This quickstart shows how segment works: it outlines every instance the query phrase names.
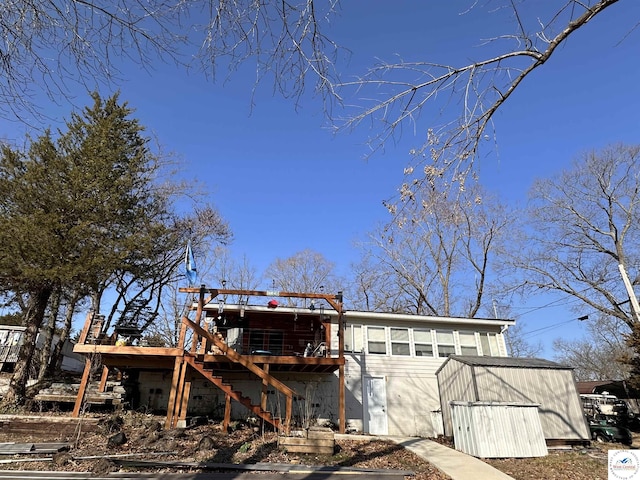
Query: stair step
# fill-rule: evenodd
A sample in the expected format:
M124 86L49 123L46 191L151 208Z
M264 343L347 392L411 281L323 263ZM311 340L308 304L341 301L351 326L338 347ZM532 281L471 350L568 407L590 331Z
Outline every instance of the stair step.
M241 391L235 390L231 384L224 382L223 377L218 375L214 375L212 369L206 368L204 364L204 360L202 355L188 355L190 365L206 378L224 392L231 396L237 401L243 405L253 413L275 427L276 429L281 428L281 422L280 418L274 418L271 413L262 409L260 405L255 405L251 403L251 398L243 395Z

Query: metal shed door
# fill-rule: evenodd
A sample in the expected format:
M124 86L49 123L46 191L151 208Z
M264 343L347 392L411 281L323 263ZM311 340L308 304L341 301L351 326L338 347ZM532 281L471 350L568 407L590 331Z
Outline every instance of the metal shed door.
M386 394L385 377L378 377L364 376L365 390L365 426L367 433L374 435L388 435Z

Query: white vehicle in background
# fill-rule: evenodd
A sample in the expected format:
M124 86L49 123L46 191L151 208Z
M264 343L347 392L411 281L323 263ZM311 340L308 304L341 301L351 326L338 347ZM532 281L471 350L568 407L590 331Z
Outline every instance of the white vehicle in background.
M618 442L627 445L632 445L632 435L629 429L634 421L634 415L626 401L618 398L614 395L605 393L601 394L580 394L585 415L588 421L592 439L597 442Z
M614 395L603 393L601 394L580 394L580 395L585 413L588 417L595 417L596 415L609 416L617 416L632 417L633 415L627 403Z

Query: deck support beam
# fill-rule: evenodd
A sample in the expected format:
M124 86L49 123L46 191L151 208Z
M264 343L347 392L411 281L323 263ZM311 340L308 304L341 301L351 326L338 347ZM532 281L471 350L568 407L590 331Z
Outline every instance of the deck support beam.
M109 372L109 367L105 365L103 365L103 367L100 382L98 391L103 394L106 390L106 386Z
M182 355L175 358L173 374L170 394L167 407L167 417L165 423L165 428L170 430L174 425L174 418L177 400L177 396L182 369L183 359Z
M231 414L231 397L228 393L225 396L225 409L223 423L223 432L228 435L230 422Z
M87 357L85 360L85 365L79 389L74 406L74 409L71 416L75 418L79 417L80 412L83 404L87 386L90 375L91 367L91 358Z

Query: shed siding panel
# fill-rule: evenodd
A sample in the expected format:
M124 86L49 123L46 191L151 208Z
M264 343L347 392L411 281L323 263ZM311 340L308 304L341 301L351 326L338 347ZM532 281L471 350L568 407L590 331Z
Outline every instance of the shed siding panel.
M476 367L476 377L481 401L536 403L540 404L540 413L541 423L547 439L589 439L589 435L571 371L569 370L552 369L481 367Z
M473 382L472 371L468 366L456 361L448 361L438 375L438 382L440 393L440 398L443 421L444 433L447 436L453 436L450 402L455 400L462 401L475 401L477 400Z
M535 457L548 455L537 407L534 405L474 402L452 402L452 416L455 433L455 443L456 449L475 456L485 458L514 457Z

